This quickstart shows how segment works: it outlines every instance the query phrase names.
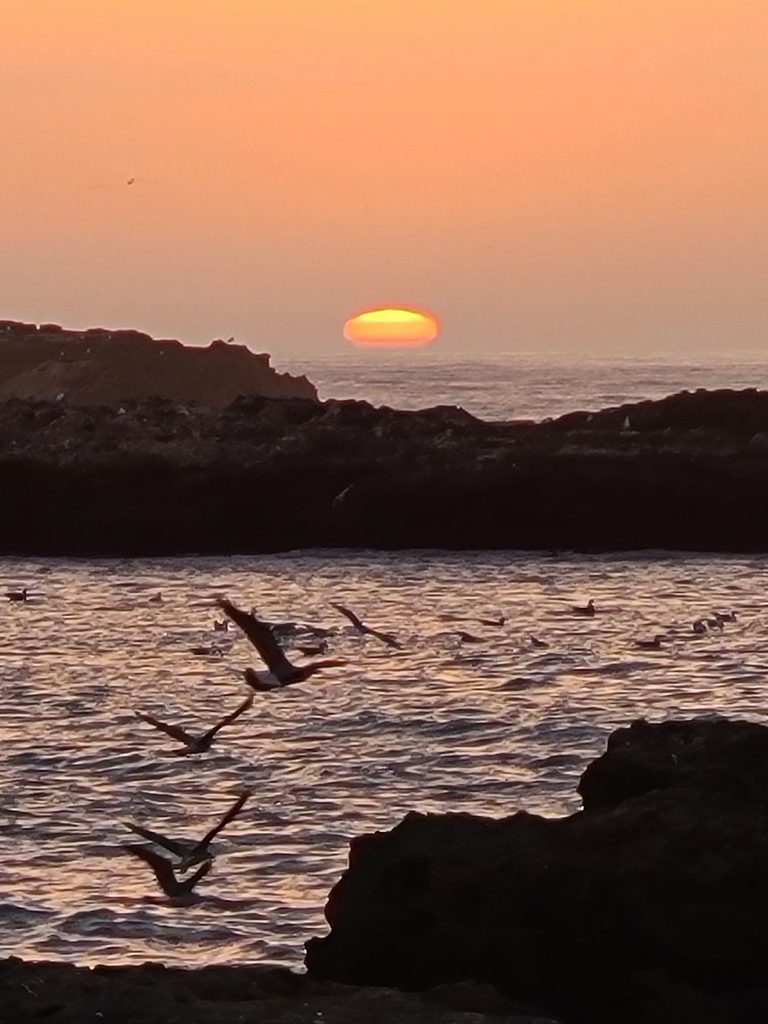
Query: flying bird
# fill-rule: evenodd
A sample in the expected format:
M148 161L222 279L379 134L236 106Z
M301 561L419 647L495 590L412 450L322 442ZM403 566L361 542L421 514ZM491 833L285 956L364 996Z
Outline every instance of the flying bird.
M136 717L176 740L184 744L184 748L171 752L176 756L185 756L207 752L212 745L216 736L221 729L235 721L238 717L251 707L253 700L253 694L250 695L232 712L203 734L196 736L188 732L182 727L166 723L152 715L140 712L135 712Z
M178 879L172 865L168 859L156 853L149 848L139 844L121 844L122 849L128 853L142 860L150 866L155 876L158 885L167 896L179 903L185 902L189 903L194 901L193 890L200 880L208 874L212 866L211 860L206 860L194 874L185 879Z
M595 605L593 599L589 599L586 605L582 606L577 606L579 605L572 606L572 610L575 614L587 617L594 617L596 613Z
M134 184L136 179L133 176L128 179L127 180L126 184L128 185L132 185Z
M239 609L226 599L220 598L217 603L224 613L237 624L255 648L267 667L268 672L257 672L251 668L247 668L244 673L245 680L255 691L264 692L303 682L322 669L345 665L345 661L337 659L325 659L298 666L291 663L275 638L271 629L252 614Z
M337 603L333 603L333 607L349 620L357 632L363 635L371 635L387 645L401 650L401 646L398 642L392 635L381 632L367 626L349 609Z
M210 844L217 834L238 815L251 795L251 791L246 791L239 796L217 824L199 841L177 840L169 838L157 832L129 822L125 823L126 827L135 833L163 848L180 858L177 868L182 874L197 863L210 862L213 858L213 854L210 850Z

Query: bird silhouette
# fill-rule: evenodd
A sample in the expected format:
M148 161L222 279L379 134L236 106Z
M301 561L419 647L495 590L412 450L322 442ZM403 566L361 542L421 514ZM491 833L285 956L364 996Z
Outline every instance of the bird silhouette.
M237 624L256 649L269 671L260 673L250 668L245 669L244 676L247 683L256 691L263 692L306 681L314 674L326 668L345 665L346 661L338 659L325 659L298 666L291 663L275 638L271 629L252 614L238 608L224 598L220 598L217 603L224 613Z
M148 847L138 844L121 844L122 849L148 864L152 870L158 885L167 896L178 902L192 902L191 898L194 889L200 880L208 874L212 866L211 860L205 860L194 874L184 879L177 879L173 866L168 859L156 853Z
M364 624L360 618L349 609L340 604L333 603L333 607L349 620L357 632L363 635L370 635L391 647L400 649L401 645L398 642L392 635L378 631Z
M177 870L184 872L197 863L213 860L213 855L210 850L210 844L217 834L238 815L251 795L251 791L245 791L236 800L215 826L199 841L179 840L167 837L160 833L129 822L125 822L126 827L135 833L167 850L180 858Z
M178 726L164 722L152 715L141 712L135 712L136 717L176 740L184 744L184 748L171 752L177 756L184 756L203 753L209 750L220 730L233 722L253 705L253 694L249 694L247 698L231 713L205 732L197 736Z

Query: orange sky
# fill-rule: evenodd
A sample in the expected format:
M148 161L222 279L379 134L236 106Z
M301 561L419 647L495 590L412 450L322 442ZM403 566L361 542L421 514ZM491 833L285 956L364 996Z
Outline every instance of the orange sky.
M132 326L197 342L231 335L278 354L343 350L342 323L354 311L379 304L431 308L442 318L441 348L644 352L768 347L768 3L761 0L121 0L21 0L0 6L0 136L4 140L1 179L0 316L77 325Z

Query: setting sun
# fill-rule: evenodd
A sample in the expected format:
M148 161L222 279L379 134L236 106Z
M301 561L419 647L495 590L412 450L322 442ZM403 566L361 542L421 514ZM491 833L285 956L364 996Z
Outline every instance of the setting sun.
M356 345L423 346L435 340L439 332L439 322L434 315L425 311L409 308L395 307L397 308L375 308L362 311L347 320L344 327L344 336Z

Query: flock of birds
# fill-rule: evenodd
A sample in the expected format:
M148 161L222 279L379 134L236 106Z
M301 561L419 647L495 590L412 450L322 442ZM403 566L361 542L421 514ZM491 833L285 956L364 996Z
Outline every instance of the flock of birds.
M289 660L278 638L280 634L295 627L295 623L269 623L258 618L254 610L244 611L225 598L218 598L216 604L226 618L213 621L214 632L227 632L233 622L239 628L258 653L265 667L261 672L247 666L242 674L251 692L236 708L203 733L195 734L178 725L166 722L148 713L135 711L136 717L179 743L180 747L168 752L168 756L187 756L203 754L209 751L221 730L230 725L252 707L256 693L270 692L304 682L323 670L346 665L345 659L323 658L298 665ZM123 843L121 849L147 864L153 872L158 886L174 905L184 905L195 900L193 893L196 885L211 871L214 855L211 845L216 836L242 812L252 793L246 790L238 796L216 824L199 840L172 838L133 822L124 823L129 830L151 844ZM391 648L400 649L401 645L393 635L371 628L346 606L334 603L333 607L348 620L359 635L372 637ZM694 620L690 635L695 638L736 620L736 612L729 611ZM315 627L307 627L321 639L312 646L295 645L297 650L307 657L325 653L327 649L326 630ZM660 650L668 638L664 633L648 639L634 639L634 645L639 649ZM571 605L571 614L590 619L598 614L594 601L590 599L585 605ZM26 603L30 598L29 590L25 588L5 592L9 602ZM490 627L502 627L507 620L503 616L496 618L479 618L477 622ZM483 639L458 629L456 635L461 643L480 643ZM532 648L544 648L550 646L546 640L530 634L529 639ZM223 653L219 647L191 648L193 654ZM162 603L162 594L158 593L149 599L150 603Z

